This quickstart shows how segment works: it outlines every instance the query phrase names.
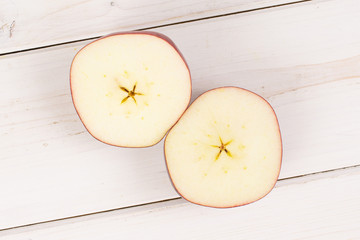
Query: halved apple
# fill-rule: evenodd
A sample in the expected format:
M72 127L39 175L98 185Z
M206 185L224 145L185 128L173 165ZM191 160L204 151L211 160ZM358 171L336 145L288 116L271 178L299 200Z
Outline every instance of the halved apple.
M271 191L279 177L282 155L282 142L278 122L275 114L268 102L261 97L249 91L235 87L224 87L208 91L196 99L170 131L165 141L165 156L169 174L175 188L179 194L189 201L201 205L221 208L239 206L253 202L263 197Z
M90 134L100 141L111 145L127 147L144 147L153 145L160 141L166 133L179 118L188 106L191 95L191 79L189 69L183 57L171 40L162 34L151 32L124 32L110 35L90 43L79 51L72 62L70 77L71 91L74 105L81 120Z

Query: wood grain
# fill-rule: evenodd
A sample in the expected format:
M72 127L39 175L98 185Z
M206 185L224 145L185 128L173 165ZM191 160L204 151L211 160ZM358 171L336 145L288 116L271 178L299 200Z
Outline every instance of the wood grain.
M353 29L353 22L360 22L360 7L355 0L346 1L349 7L345 8L343 1L333 0L290 6L161 28L161 32L171 37L183 52L191 67L193 77L194 97L211 88L226 85L233 85L246 88L265 96L274 107L278 115L284 140L284 155L281 178L289 177L359 164L357 145L359 141L360 101L360 32ZM0 95L0 132L1 136L0 175L0 229L32 223L101 211L177 197L169 181L163 160L162 143L148 149L125 149L108 146L96 141L87 133L76 115L70 99L68 76L70 63L75 54L86 42L0 57L1 84Z
M234 0L223 1L219 0L215 1L199 0L195 1L189 0L174 1L164 0L154 0L150 1L142 0L123 1L117 0L110 0L106 1L100 0L71 0L53 1L35 0L31 1L25 0L2 0L0 7L0 54L3 53L38 47L89 38L96 37L118 31L131 30L153 27L217 15L266 7L294 2L297 0L242 0L238 1Z
M312 176L289 181L283 181L272 191L268 197L249 205L231 209L215 209L203 207L188 203L183 200L179 200L84 217L23 228L0 232L0 237L4 240L10 240L31 239L36 240L85 239L89 240L118 239L232 239L240 240L245 239L305 239L322 240L335 239L339 240L356 239L360 236L360 229L358 225L360 221L360 210L359 206L360 196L360 168L349 171L337 171L337 173L324 174L323 178L314 179Z

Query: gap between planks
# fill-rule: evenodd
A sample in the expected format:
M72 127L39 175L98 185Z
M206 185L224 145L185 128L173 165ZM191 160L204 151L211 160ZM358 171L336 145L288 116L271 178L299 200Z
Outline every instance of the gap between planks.
M300 0L298 1L292 2L263 7L245 10L238 11L227 13L210 16L197 18L193 19L176 22L172 23L157 25L149 27L136 29L132 30L133 31L141 31L152 30L165 27L189 23L200 21L206 21L204 20L219 18L229 16L246 13L264 10L292 5L296 5L298 4L305 3L313 1L314 0ZM99 38L103 36L96 36L94 37L86 38L70 41L59 43L41 46L39 47L29 48L20 50L1 53L0 52L0 57L2 56L20 53L48 48L65 45L75 43L94 40Z
M66 224L89 220L99 217L104 217L105 215L112 214L119 211L130 210L134 211L139 210L144 210L144 208L159 208L163 205L168 206L172 206L178 204L193 204L188 202L180 197L175 197L177 198L172 198L135 205L112 209L79 215L45 221L22 225L17 226L8 228L0 229L0 237L11 234L32 231L42 228L46 228L51 227L55 225L62 224ZM355 173L360 170L360 164L351 166L328 170L312 173L289 177L278 180L274 188L277 188L291 185L300 184L304 184L313 181L329 178L333 178L344 175L350 175Z

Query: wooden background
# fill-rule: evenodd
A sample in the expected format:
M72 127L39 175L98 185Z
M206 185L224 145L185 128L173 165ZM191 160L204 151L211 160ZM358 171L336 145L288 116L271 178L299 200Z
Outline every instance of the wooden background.
M360 239L360 2L356 0L323 0L303 1L281 0L197 0L151 0L68 0L56 1L34 0L0 0L0 239L53 239L244 239ZM148 29L166 34L175 42L189 63L193 79L193 99L208 89L228 85L240 86L260 94L272 104L278 116L283 137L284 155L280 178L274 190L265 198L252 204L232 209L212 209L191 204L180 198L171 185L167 174L162 152L162 142L148 149L124 149L106 145L95 140L87 133L77 116L71 101L68 76L71 61L77 51L92 40L115 31Z

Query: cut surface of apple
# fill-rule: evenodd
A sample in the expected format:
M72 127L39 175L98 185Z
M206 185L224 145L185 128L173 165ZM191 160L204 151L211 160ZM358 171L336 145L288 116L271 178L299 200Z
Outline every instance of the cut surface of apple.
M100 141L116 146L131 147L144 147L153 145L160 141L185 110L189 103L191 94L191 83L190 72L184 59L172 41L162 34L151 32L125 32L107 36L89 44L79 51L73 60L70 73L70 79L71 91L74 105L81 120L90 134Z
M169 174L175 188L179 194L189 201L201 205L221 208L239 206L253 202L265 196L274 186L279 176L282 154L282 142L277 118L271 106L261 97L249 91L235 87L224 87L211 90L198 97L185 112L178 122L170 131L165 141L165 156Z

